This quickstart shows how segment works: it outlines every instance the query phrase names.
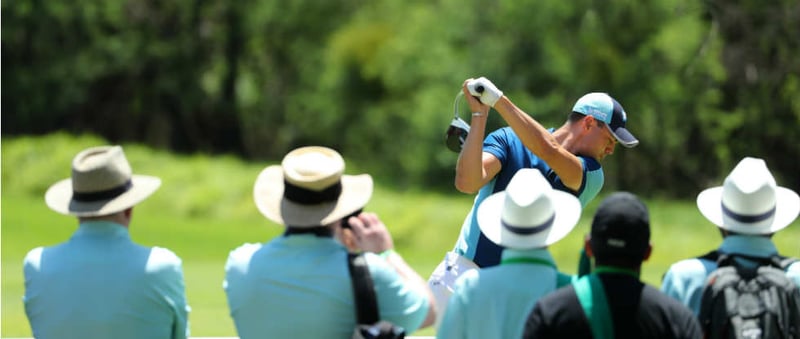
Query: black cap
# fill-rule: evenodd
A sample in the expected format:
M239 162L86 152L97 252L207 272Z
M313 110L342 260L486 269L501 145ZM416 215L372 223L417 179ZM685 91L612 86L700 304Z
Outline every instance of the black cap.
M602 201L597 210L592 221L590 242L594 256L600 259L609 258L626 258L636 260L642 260L649 246L650 232L649 215L648 210L644 203L633 194L626 192L615 192Z

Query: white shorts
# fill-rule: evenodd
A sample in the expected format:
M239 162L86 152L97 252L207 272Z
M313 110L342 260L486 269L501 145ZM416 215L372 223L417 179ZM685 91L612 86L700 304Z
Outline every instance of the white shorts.
M474 262L454 252L447 252L443 260L435 269L429 278L428 283L436 300L437 312L437 317L436 326L437 328L445 312L449 298L452 295L455 282L460 275L469 270L479 268Z

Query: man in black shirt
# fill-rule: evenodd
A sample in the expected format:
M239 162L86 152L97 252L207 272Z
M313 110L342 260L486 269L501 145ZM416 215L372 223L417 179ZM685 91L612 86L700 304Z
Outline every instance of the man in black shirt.
M611 195L601 203L593 219L590 235L585 242L586 253L595 259L595 269L593 273L576 280L569 286L562 288L539 300L526 322L523 338L701 338L702 334L696 319L690 310L673 299L668 297L655 288L640 281L639 276L641 264L651 254L649 215L646 207L634 194L618 192Z

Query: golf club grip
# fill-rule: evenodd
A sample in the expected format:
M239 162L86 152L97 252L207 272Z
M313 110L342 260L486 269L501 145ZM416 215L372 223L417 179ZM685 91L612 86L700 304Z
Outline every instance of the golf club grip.
M475 87L475 90L479 93L483 93L484 90L484 86L480 85L479 85Z

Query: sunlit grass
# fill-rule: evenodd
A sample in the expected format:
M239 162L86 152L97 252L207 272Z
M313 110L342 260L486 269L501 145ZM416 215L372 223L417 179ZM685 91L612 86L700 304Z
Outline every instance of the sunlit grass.
M258 172L269 163L248 163L229 156L212 157L201 155L178 156L136 145L124 145L126 154L136 173L155 175L163 179L162 189L134 209L131 237L140 244L170 248L183 259L188 299L192 309L190 319L192 336L236 336L222 287L225 260L229 251L245 242L263 242L279 234L283 229L260 216L252 201L252 186ZM69 165L75 153L86 147L106 143L100 139L88 136L74 137L60 134L44 137L8 139L2 141L2 307L0 337L31 337L21 300L24 290L21 263L27 251L37 246L52 245L66 240L77 227L76 219L52 212L44 204L44 192L52 183L69 176ZM447 194L410 189L402 192L390 188L390 178L376 178L376 190L366 210L377 212L392 232L397 250L425 279L453 245L473 197L455 192ZM661 277L672 262L701 254L717 245L720 240L717 230L700 215L692 201L647 201L652 214L654 254L643 268L642 279L657 287ZM597 200L589 206L575 230L565 239L550 248L563 272L573 273L577 270L578 251L589 228L590 217L597 205ZM796 223L774 238L783 254L800 256L800 225ZM434 335L433 329L420 331L417 335Z

